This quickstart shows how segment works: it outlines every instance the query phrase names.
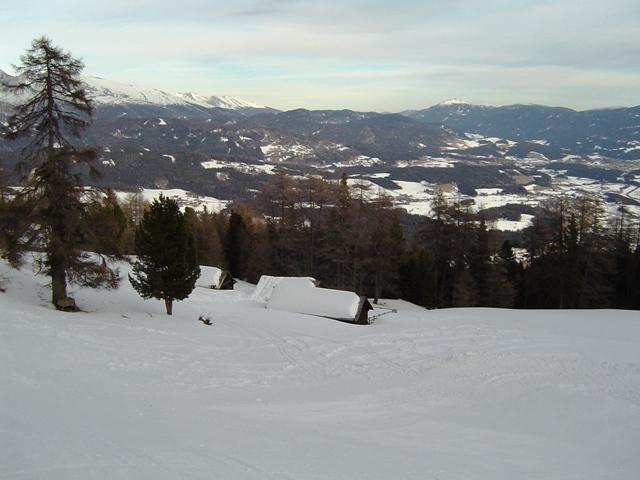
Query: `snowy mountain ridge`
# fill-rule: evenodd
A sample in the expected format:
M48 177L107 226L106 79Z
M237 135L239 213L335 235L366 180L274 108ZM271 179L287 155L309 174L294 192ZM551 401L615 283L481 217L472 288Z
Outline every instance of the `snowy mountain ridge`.
M229 109L260 108L265 107L238 98L227 96L203 96L189 92L185 93L172 93L153 88L148 88L130 84L126 84L94 76L82 77L87 85L91 97L98 104L107 104L114 105L131 103L136 104L148 104L164 106L175 105L194 105L206 108L212 107Z
M144 87L132 84L123 83L96 76L83 76L82 80L86 83L89 96L98 105L124 105L129 104L159 106L163 107L170 106L193 106L205 108L220 108L233 110L252 109L262 109L266 107L245 100L229 96L205 96L192 93L173 93L154 88ZM0 99L10 104L17 104L21 98L0 91ZM0 82L11 83L15 78L0 69Z
M462 105L470 105L470 103L464 100L457 98L451 98L453 99L448 99L438 103L437 106L443 106Z
M200 104L204 106L229 109L243 109L247 108L262 109L267 107L260 105L238 98L229 96L213 96L207 97L187 92L185 93L177 93L176 95L181 98L190 103Z

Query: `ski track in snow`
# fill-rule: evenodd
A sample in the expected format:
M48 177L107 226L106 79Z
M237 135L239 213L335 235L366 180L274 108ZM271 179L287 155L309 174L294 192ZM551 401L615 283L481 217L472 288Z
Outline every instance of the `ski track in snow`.
M621 311L516 311L489 309L424 310L402 301L387 301L399 313L386 315L367 328L314 317L264 309L262 304L249 300L250 285L240 285L241 291L214 291L198 286L187 301L175 303L173 318L163 315L161 301L142 301L124 280L121 289L111 292L79 291L74 294L85 313L69 314L54 312L48 305L47 278L34 276L28 268L17 272L0 263L0 278L6 278L7 293L0 294L0 462L3 479L150 478L331 479L637 479L640 469L640 314ZM209 313L214 326L206 327L196 320L200 313Z

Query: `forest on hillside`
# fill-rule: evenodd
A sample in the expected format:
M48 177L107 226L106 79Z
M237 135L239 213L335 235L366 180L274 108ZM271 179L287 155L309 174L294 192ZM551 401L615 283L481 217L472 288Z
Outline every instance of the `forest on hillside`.
M196 240L199 264L227 269L236 278L256 283L261 275L313 276L325 287L351 290L376 300L381 297L405 299L428 308L465 307L548 308L640 308L640 252L638 227L628 222L622 210L614 223L605 224L601 205L597 199L589 197L560 197L537 207L533 224L517 236L495 230L488 230L484 220L463 204L450 204L441 193L434 198L432 217L410 217L387 197L376 195L365 188L347 187L346 176L336 182L314 177L295 178L281 172L265 182L252 203L234 203L221 212L185 210L185 219ZM140 193L131 193L120 203L115 195L108 191L91 199L86 220L93 227L84 249L106 255L127 256L135 253L135 230L149 206Z
M382 297L402 298L429 308L460 307L464 306L534 308L640 308L640 246L637 226L630 224L622 210L614 223L606 224L600 201L592 197L560 197L537 207L534 223L513 241L501 231L487 229L484 219L462 204L449 204L441 193L434 198L432 217L421 217L409 226L405 210L395 208L390 198L378 196L364 189L348 188L345 176L339 181L331 182L316 178L296 179L280 173L265 183L252 205L236 204L223 213L190 213L197 236L201 264L222 266L241 279L256 281L261 274L313 276L327 287L352 290L375 299Z

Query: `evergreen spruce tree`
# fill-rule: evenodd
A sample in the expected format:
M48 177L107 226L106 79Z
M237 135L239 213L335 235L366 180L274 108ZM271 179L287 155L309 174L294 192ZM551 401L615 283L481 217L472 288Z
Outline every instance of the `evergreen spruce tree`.
M16 94L25 94L26 101L8 118L3 133L8 140L23 140L24 144L18 169L23 175L23 188L13 203L13 221L5 233L7 237L5 254L14 264L19 263L22 252L40 248L45 252L40 265L51 278L53 304L59 309L76 310L75 302L67 296L67 282L93 287L116 287L119 279L117 272L107 267L104 260L83 252L82 247L86 245L90 227L85 223L86 206L82 201L81 177L84 171L97 178L98 174L93 165L96 155L95 149L81 148L74 144L88 125L94 107L79 77L84 66L82 62L56 46L46 37L33 40L31 47L21 58L21 64L14 67L19 77L19 82L5 85L6 89Z
M145 213L136 231L135 238L135 251L138 258L133 267L133 276L129 275L129 280L136 291L145 299L152 298L164 300L167 314L172 315L173 300L182 300L188 297L195 287L195 283L200 274L196 253L195 238L192 230L187 224L175 201L161 195Z

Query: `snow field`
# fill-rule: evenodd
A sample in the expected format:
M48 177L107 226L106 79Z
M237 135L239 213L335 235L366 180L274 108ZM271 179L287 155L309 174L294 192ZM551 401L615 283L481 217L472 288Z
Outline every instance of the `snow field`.
M261 174L259 173L273 174L275 169L275 165L261 164L250 164L238 162L225 161L213 159L200 163L204 169L217 169L232 168L250 174Z
M640 470L640 313L621 311L518 311L487 309L459 309L428 311L402 301L386 301L399 313L386 315L369 327L345 324L322 318L265 309L262 302L251 300L253 286L241 283L236 291L215 291L198 287L187 301L175 303L173 317L166 317L160 301L140 299L125 280L119 290L108 292L80 290L73 293L85 312L74 314L55 312L48 304L47 279L24 269L16 272L0 262L0 275L8 292L0 294L0 462L3 479L174 479L178 478L291 479L636 479ZM214 324L209 328L196 320L199 314L209 313Z
M201 211L206 207L209 212L218 212L224 209L229 202L228 200L223 200L212 197L198 195L192 192L186 191L182 189L141 189L140 192L144 200L151 203L161 195L175 200L182 209L190 207L197 211ZM119 191L115 191L119 201L126 201L128 196L134 192Z

